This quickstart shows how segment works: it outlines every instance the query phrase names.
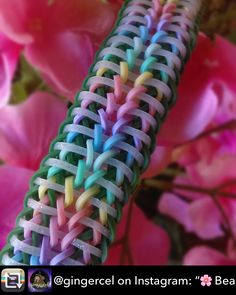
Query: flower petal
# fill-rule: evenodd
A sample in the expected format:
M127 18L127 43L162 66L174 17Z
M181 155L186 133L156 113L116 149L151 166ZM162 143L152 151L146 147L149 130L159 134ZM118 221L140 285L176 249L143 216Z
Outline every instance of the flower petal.
M7 106L1 109L0 110L0 143L1 141L0 150L0 159L2 159L9 164L23 167L35 170L39 167L40 162L47 152L52 139L54 138L58 131L58 128L60 124L65 117L67 108L65 104L57 98L49 93L40 92L36 92L30 96L29 99L21 104L14 106Z
M179 88L179 97L176 104L170 112L166 120L163 125L157 138L160 144L167 145L174 145L183 143L189 140L194 138L201 133L212 120L214 118L217 108L218 101L217 100L217 96L214 90L210 84L202 86L197 84L194 79L192 79L193 76L189 73L187 69L181 81ZM191 76L191 82L189 80Z
M44 0L36 1L20 0L0 0L0 23L1 31L17 42L23 44L29 44L35 40L44 39L44 41L48 41L52 35L68 30L72 31L78 29L89 32L98 38L103 38L104 36L112 26L115 17L112 6L99 0L58 0L54 1ZM99 28L99 30L95 30L94 28Z
M213 188L221 185L227 182L236 178L236 169L235 171L236 161L235 154L227 154L220 156L215 153L209 155L213 160L209 163L210 162L201 161L194 165L190 165L186 167L187 172L190 179L193 184L202 187L209 188Z
M187 265L236 265L236 260L232 260L227 257L222 253L216 250L209 247L204 246L201 246L193 248L185 255L184 260L184 264Z
M17 214L22 210L24 196L28 188L28 184L30 179L33 174L33 171L28 169L3 165L5 166L0 166L0 188L1 186L0 195L0 217L1 215L0 224L1 231L0 240L0 249L6 242L6 237L10 230L14 227Z
M218 125L226 123L233 119L236 119L236 85L234 84L233 83L232 87L230 83L223 83L217 82L214 86L215 91L217 94L219 105L214 121ZM236 71L235 70L235 74L234 77L236 75Z
M68 31L52 36L47 42L47 44L43 43L35 43L26 47L26 56L30 63L31 63L40 70L46 79L48 81L61 93L72 98L74 97L87 73L95 52L95 48L90 37L86 34L77 34Z
M0 32L0 108L5 105L6 105L10 98L11 90L11 84L16 68L21 48L19 45L13 42Z
M194 189L192 190L190 189L195 187L194 186L187 175L183 175L185 176L177 176L174 181L174 184L179 186L177 187L179 188L175 187L174 190L173 190L176 195L179 195L186 198L189 202L190 201L198 199L202 199L204 197L208 197L208 194L206 193L195 191ZM180 187L182 186L183 188Z
M123 237L126 232L128 218L130 218L130 227L128 239L129 239L130 251L134 265L159 265L166 264L168 258L170 247L170 242L167 234L160 226L156 225L148 220L144 215L142 211L135 205L133 205L131 213L129 209L129 204L124 209L122 218L120 223L118 227L116 239L118 240ZM122 249L121 245L111 247L108 259L106 263L108 265L115 265L120 263L122 253ZM125 257L124 264L131 264L126 255Z
M191 221L188 210L189 210L189 204L181 199L175 195L171 193L164 193L161 198L158 204L158 210L163 214L165 214L177 221L184 226L187 232L191 232L193 229L192 221Z
M221 37L217 36L214 42L201 33L198 39L198 43L192 55L190 62L186 65L185 70L182 76L178 90L178 99L176 105L170 113L159 134L159 142L163 144L179 144L193 138L205 129L216 113L217 104L222 100L219 96L219 86L224 87L224 91L227 90L227 95L232 95L236 90L234 78L236 74L236 62L232 58L236 53L236 46ZM231 99L230 103L231 111L231 116L235 103L235 99ZM197 73L197 80L195 78Z
M193 227L194 232L201 238L207 240L219 237L224 236L224 233L221 227L222 219L222 218L221 214L219 210L216 206L212 199L208 198L204 198L197 200L193 202L189 205L189 214L192 221Z

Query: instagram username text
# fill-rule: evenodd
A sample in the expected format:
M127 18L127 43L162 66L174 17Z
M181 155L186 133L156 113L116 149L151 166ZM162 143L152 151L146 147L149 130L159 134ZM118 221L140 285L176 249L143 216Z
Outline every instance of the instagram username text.
M136 276L132 278L121 278L113 275L105 278L80 278L72 276L64 278L61 276L54 276L54 285L61 286L65 288L69 288L72 286L77 286L81 288L86 288L90 286L148 286L156 286L161 288L165 288L169 286L188 286L192 285L192 280L199 280L199 276L196 276L195 279L187 278L161 278L153 277L143 278ZM224 278L220 276L214 276L212 281L212 285L235 285L236 283L235 278Z

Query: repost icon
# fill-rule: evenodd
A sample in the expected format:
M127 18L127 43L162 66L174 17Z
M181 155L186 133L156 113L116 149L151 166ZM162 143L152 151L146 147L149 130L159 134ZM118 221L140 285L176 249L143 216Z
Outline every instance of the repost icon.
M25 273L23 269L15 268L10 268L6 269L3 269L1 273L1 290L4 292L22 292L25 288Z

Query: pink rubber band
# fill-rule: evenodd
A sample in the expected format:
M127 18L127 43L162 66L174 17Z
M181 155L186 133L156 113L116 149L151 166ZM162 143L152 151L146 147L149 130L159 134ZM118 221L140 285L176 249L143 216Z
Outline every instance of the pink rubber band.
M82 218L85 216L89 216L91 213L92 212L90 207L86 206L88 207L86 207L82 209L72 216L68 222L68 228L70 232L76 225L80 220Z
M70 245L72 241L82 233L85 228L85 226L84 226L80 224L80 225L73 229L65 235L63 239L61 241L61 250L63 251Z

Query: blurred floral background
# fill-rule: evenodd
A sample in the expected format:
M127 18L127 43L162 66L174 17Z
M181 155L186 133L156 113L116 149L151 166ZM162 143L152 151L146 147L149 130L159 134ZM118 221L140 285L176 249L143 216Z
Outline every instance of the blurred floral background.
M236 4L235 0L213 0L204 2L204 12L197 46L183 74L178 91L178 101L163 125L157 139L158 146L153 153L149 168L144 174L137 190L125 208L122 221L118 228L116 241L111 248L107 264L185 264L236 265L236 82ZM16 216L21 209L30 178L38 168L41 160L47 153L51 140L56 136L59 125L65 117L68 108L87 73L96 51L114 23L118 10L122 4L123 0L39 0L35 1L21 0L0 0L0 204L1 227L0 248L5 244L7 234L14 226Z

